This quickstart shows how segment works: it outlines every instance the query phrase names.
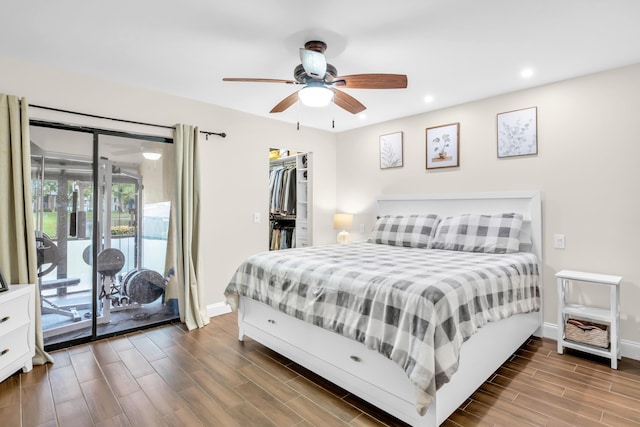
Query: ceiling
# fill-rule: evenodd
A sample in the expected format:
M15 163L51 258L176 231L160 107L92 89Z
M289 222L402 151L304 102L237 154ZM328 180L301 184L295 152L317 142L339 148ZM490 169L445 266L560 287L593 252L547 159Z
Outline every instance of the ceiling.
M640 63L640 0L398 0L326 0L318 3L310 2L248 0L223 2L199 0L62 0L56 1L0 0L2 10L11 12L0 27L0 55L168 93L291 123L337 132L621 66ZM309 40L321 40L327 43L326 59L343 75L367 73L396 73L408 75L408 88L387 90L343 89L367 106L363 116L354 116L333 105L323 108L304 107L297 103L283 113L270 114L271 107L300 87L284 84L223 82L222 77L254 77L292 80L294 67L300 63L298 50ZM519 74L527 67L534 72L528 79Z

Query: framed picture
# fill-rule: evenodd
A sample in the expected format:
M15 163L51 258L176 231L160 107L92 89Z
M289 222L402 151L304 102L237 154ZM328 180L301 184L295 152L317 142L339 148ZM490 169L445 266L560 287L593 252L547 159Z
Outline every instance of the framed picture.
M529 155L537 154L537 107L523 109L497 114L497 152L498 158Z
M380 136L379 138L380 168L385 169L399 167L403 167L403 132L397 132Z
M459 166L459 122L450 124L433 127L426 129L426 169L446 168Z
M1 268L0 271L0 292L7 291L9 290L9 285L5 278L4 274L3 274Z

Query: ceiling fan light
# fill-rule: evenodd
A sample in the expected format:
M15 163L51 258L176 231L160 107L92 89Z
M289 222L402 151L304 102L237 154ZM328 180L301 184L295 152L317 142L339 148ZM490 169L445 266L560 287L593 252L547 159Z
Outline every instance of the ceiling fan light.
M148 160L157 160L161 158L162 154L157 152L143 152L143 157Z
M307 86L298 91L298 96L301 102L305 105L311 107L323 107L328 105L332 101L333 97L333 91L323 86Z

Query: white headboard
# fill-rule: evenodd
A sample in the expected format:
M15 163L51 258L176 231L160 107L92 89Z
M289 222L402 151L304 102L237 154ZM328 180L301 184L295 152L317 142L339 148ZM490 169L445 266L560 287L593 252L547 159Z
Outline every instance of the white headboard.
M522 214L525 221L520 235L521 245L521 250L535 253L542 267L542 221L541 196L539 191L527 191L523 192L469 193L454 193L411 195L397 195L381 196L377 198L377 216L390 215L429 214L437 214L443 217L467 213L476 214L489 214L511 212Z

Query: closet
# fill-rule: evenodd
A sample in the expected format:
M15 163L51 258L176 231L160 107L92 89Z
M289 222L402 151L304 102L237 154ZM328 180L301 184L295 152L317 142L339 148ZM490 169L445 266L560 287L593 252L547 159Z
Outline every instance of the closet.
M312 245L311 232L311 214L312 210L311 183L311 165L312 153L293 153L283 150L270 149L269 185L269 250L277 250L298 247L303 247Z

